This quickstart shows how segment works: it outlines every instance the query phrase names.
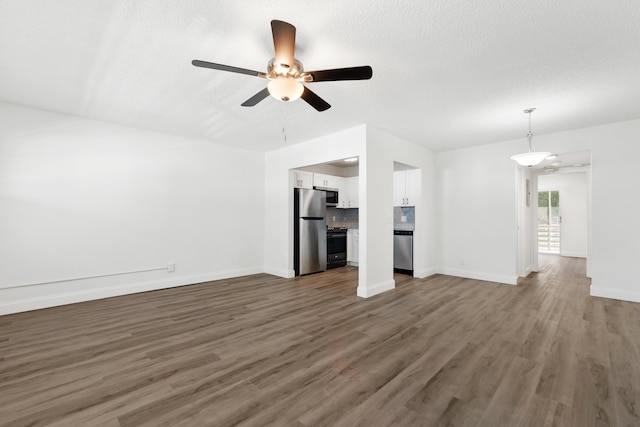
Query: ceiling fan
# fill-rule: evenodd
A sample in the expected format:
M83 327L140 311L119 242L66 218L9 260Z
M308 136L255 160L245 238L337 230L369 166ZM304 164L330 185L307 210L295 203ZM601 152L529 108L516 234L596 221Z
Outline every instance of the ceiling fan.
M240 105L247 107L253 107L269 95L284 102L289 102L301 98L318 111L325 111L332 106L306 87L303 83L349 80L364 80L372 78L372 67L364 66L313 71L304 71L302 63L294 58L296 27L286 22L272 19L271 24L274 43L275 57L268 62L266 73L232 66L197 60L191 61L194 66L207 68L259 77L270 80L266 88L262 90Z

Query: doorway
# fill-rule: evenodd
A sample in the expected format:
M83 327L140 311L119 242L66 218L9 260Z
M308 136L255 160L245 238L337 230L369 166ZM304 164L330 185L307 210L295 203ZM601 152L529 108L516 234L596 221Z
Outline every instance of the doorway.
M537 232L538 252L544 254L560 254L561 240L560 196L559 191L538 191L538 206L537 213L538 221Z
M538 271L538 254L543 253L571 257L586 258L587 277L590 277L590 260L588 254L591 242L591 151L584 151L553 154L539 165L529 168L517 167L516 182L518 228L517 275L525 278L529 273Z

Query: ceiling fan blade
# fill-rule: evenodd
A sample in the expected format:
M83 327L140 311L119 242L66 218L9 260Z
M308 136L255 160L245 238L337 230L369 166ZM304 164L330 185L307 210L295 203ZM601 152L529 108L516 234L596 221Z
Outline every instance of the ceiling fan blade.
M272 20L271 23L274 45L276 64L282 64L287 68L294 65L295 40L296 32L296 28L292 25L286 22L277 20Z
M261 77L267 77L264 73L252 70L236 67L220 64L214 63L198 60L193 60L192 63L194 66L213 69L230 72L244 74L252 76Z
M318 111L320 112L328 109L332 106L329 104L305 86L301 98Z
M250 107L254 106L264 99L269 96L269 92L267 88L264 88L264 89L257 93L253 96L241 104L241 106L246 107Z
M372 78L372 68L369 66L357 66L359 67L354 67L334 69L305 72L305 74L310 74L312 77L312 82L332 81L351 80L366 80Z

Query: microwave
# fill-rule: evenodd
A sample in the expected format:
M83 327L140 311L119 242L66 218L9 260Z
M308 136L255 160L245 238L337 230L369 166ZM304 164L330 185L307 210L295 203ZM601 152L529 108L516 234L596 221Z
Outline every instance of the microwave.
M315 189L320 190L325 192L326 196L326 206L331 207L337 207L338 205L339 197L338 190L336 189L318 187L314 187Z

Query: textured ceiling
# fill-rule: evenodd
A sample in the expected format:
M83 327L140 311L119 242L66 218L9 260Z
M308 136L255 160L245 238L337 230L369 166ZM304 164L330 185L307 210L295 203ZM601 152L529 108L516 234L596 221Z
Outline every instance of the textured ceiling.
M254 150L266 151L365 123L438 151L524 137L528 128L525 107L538 107L532 121L536 135L640 117L640 1L558 0L473 2L468 0L416 1L360 0L347 2L289 1L197 1L3 0L0 4L0 100L8 102L147 129L200 138ZM193 67L190 60L197 59L263 71L273 54L270 19L286 20L297 27L296 56L307 70L363 65L373 66L373 79L367 81L314 83L311 88L333 106L320 114L301 100L286 104L269 97L252 109L239 105L266 85L265 79Z

